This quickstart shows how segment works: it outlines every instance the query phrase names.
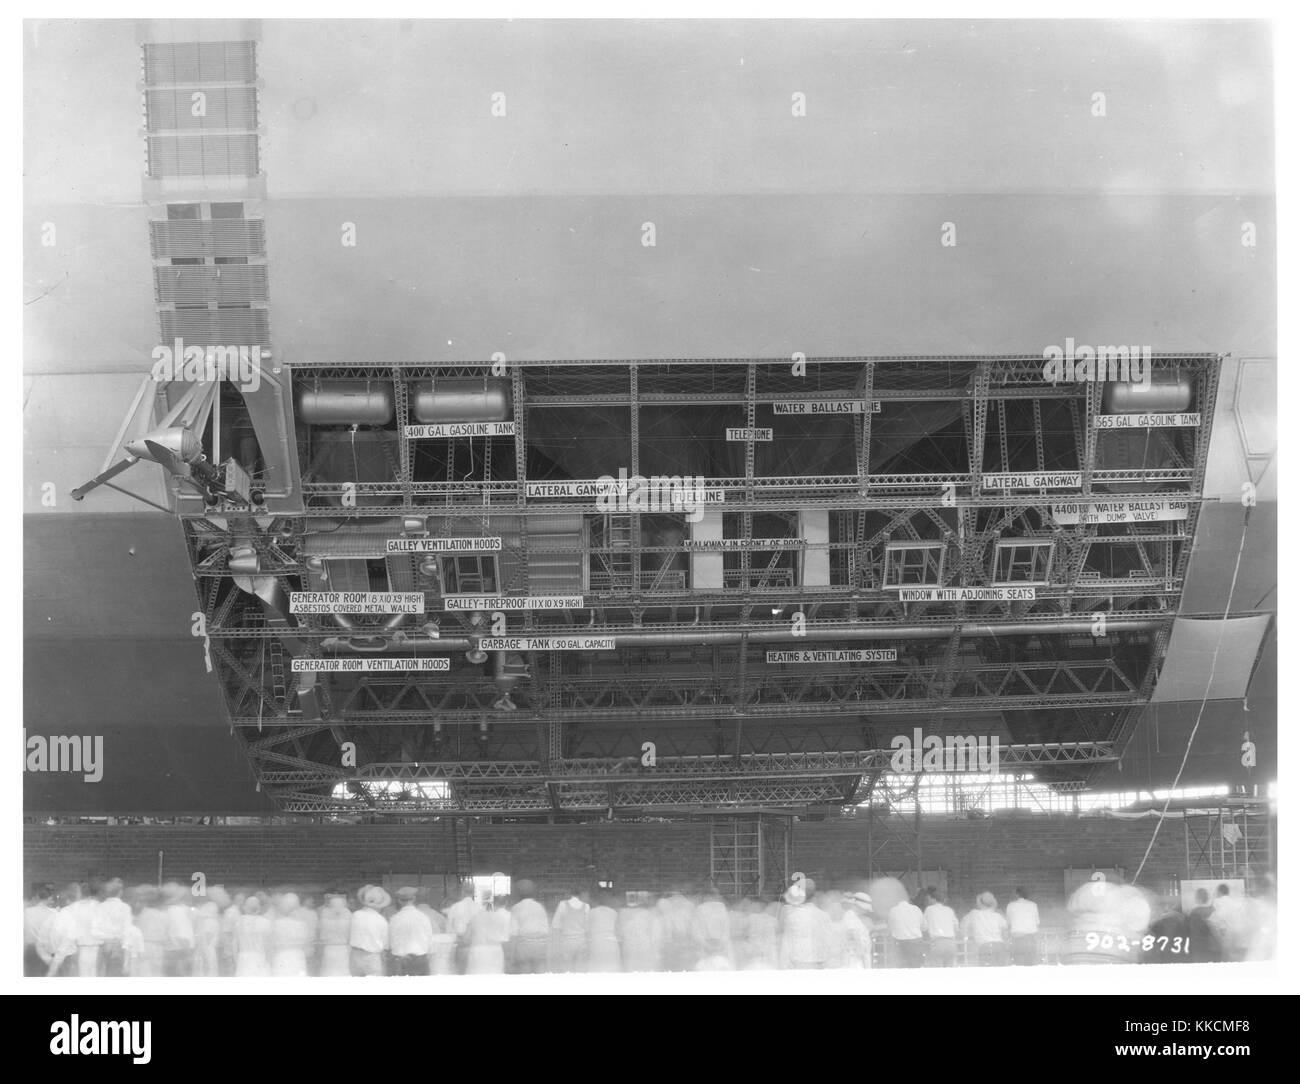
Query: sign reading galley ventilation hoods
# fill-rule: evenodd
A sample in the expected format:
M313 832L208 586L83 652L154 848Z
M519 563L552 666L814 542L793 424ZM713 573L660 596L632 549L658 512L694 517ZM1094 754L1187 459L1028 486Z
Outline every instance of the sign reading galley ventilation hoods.
M1179 521L1188 519L1188 501L1163 499L1131 499L1062 503L1052 503L1052 515L1055 522L1061 525L1130 523L1162 521Z

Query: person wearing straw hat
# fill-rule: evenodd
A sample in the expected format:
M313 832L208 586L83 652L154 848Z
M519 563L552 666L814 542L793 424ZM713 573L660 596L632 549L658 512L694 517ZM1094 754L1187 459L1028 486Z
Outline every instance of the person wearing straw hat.
M352 916L349 937L351 971L354 976L381 976L385 974L384 959L389 947L389 923L382 913L392 902L391 895L380 886L365 885L357 895L361 906Z
M789 969L823 969L830 950L830 919L822 909L809 903L816 891L815 882L801 873L795 873L783 897L784 905L780 918L782 967Z
M433 946L434 930L429 918L417 907L419 893L416 887L405 886L398 889L395 894L399 910L389 921L389 950L393 960L393 973L399 976L426 975L430 974L430 958Z

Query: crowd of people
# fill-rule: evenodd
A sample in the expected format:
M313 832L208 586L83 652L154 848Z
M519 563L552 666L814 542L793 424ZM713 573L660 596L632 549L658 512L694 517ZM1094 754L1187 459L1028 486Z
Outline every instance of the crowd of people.
M286 888L227 890L224 886L142 885L127 890L121 879L39 888L24 911L27 976L342 976L644 972L1036 965L1044 961L1044 931L1038 905L1022 887L1003 910L991 892L981 892L963 917L939 889L930 886L911 896L894 878L880 878L860 889L819 890L813 879L796 873L779 898L726 900L710 887L699 893L684 884L662 895L573 890L547 908L531 880L517 880L510 897L481 898L472 880L463 882L458 899L445 900L428 888L364 885L354 893ZM1204 889L1190 913L1131 886L1094 882L1081 887L1068 901L1069 927L1060 950L1047 957L1054 963L1226 962L1271 956L1273 913L1267 902L1232 896L1224 885L1212 900Z

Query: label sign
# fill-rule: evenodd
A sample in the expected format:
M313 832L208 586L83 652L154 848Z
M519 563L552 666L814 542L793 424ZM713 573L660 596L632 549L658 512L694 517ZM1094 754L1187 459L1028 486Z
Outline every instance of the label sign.
M529 498L548 497L614 497L618 495L617 482L556 482L552 483L530 482L526 483L525 496Z
M1004 601L1030 601L1036 599L1036 587L956 588L922 588L899 588L899 601L932 602Z
M292 660L292 672L361 672L394 671L445 672L450 670L450 658L444 656L423 658L390 658L374 657L317 659L313 658L296 658Z
M436 438L515 436L515 422L510 422L485 422L447 423L423 425L409 425L404 428L404 434L407 439Z
M424 614L426 609L424 592L290 592L290 613L297 614Z
M774 415L823 415L877 413L881 413L881 400L796 400L795 401L777 402L772 404Z
M1100 430L1159 427L1201 427L1201 415L1198 411L1191 413L1159 413L1104 415L1094 415L1094 428Z
M883 649L837 650L814 650L810 649L791 651L767 651L766 660L768 664L781 663L816 664L821 663L864 662L897 662L897 648Z
M405 539L388 539L386 545L386 552L390 554L401 553L453 553L478 551L483 552L496 552L502 550L502 539L498 537L465 537L459 538Z
M1082 472L1035 472L1019 473L1005 472L984 474L982 478L983 487L987 489L1076 489L1082 486Z
M481 639L480 646L484 651L606 651L615 649L615 639L611 637L498 637Z
M626 500L629 506L642 499L638 494L656 492L663 495L659 497L661 508L665 502L673 508L726 503L726 491L718 488L702 490L696 488L672 490L656 483L656 479L651 478L643 491L635 485L629 487L616 481L562 482L528 482L525 487L525 498L550 498L554 497L603 498Z
M755 538L753 539L684 539L682 545L685 550L741 550L752 549L773 550L799 548L807 546L806 538Z
M773 430L769 428L758 428L738 427L736 428L727 428L725 432L725 439L729 442L747 442L751 441L764 442L770 442L773 438Z
M546 610L580 609L585 606L584 596L510 596L458 595L444 597L444 608L449 611Z
M1062 525L1123 523L1139 522L1187 520L1188 516L1188 502L1168 499L1150 500L1126 499L1125 500L1066 503L1053 503L1052 515L1055 522Z

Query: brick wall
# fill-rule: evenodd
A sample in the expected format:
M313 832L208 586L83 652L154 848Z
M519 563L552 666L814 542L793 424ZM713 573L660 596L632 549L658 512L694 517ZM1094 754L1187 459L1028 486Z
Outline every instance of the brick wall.
M115 874L131 882L153 882L157 876L161 850L163 878L187 881L196 870L211 883L359 882L392 873L441 874L453 868L451 836L440 826L317 825L225 827L27 826L24 832L26 881L58 881ZM1004 902L1021 883L1041 902L1061 902L1066 867L1122 867L1135 872L1154 827L1154 819L1124 820L1062 816L1005 816L976 821L925 818L919 835L923 869L947 870L949 893L968 901L985 888ZM705 822L665 824L482 825L471 828L475 872L532 877L547 895L600 878L612 878L619 888L663 889L679 878L705 879L709 868L709 829ZM791 841L792 865L825 885L861 880L873 872L908 869L914 863L898 823L888 832L879 820L855 817L795 824ZM1157 887L1183 871L1185 856L1182 824L1171 820L1162 829L1142 882Z

